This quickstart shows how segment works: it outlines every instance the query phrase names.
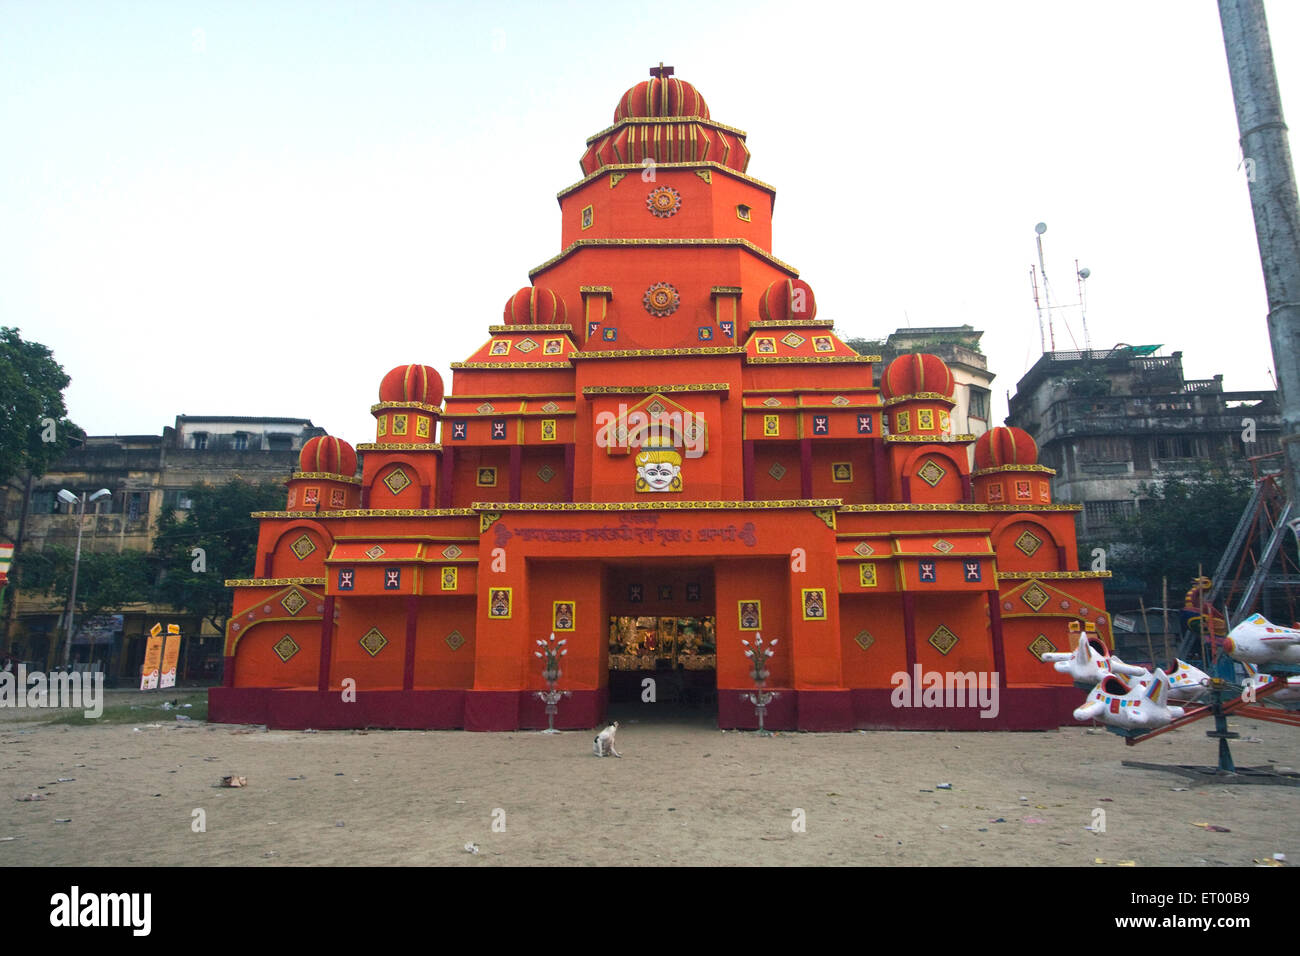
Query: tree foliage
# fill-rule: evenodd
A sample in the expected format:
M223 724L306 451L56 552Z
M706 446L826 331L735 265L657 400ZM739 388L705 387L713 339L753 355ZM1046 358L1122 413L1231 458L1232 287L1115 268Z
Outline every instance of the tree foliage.
M227 579L253 576L257 556L258 522L250 516L253 511L282 509L286 495L281 483L254 483L236 478L221 486L201 485L191 490L192 507L180 520L172 510L162 512L151 555L160 572L155 599L209 621L217 631L223 631L232 606L232 593L223 583Z
M7 482L20 472L29 471L38 477L77 440L84 438L84 432L67 418L63 394L70 380L49 349L40 343L23 341L17 328L0 327L0 484Z
M1136 512L1121 521L1119 534L1112 539L1110 569L1142 584L1147 602L1159 603L1162 576L1168 577L1171 596L1180 597L1200 567L1207 576L1213 574L1250 498L1254 482L1249 478L1201 461L1194 469L1149 483L1143 482L1136 493L1140 500Z
M141 551L103 552L90 553L83 550L77 575L77 595L76 612L79 620L104 613L117 611L128 605L148 601L151 595L153 576L148 555ZM51 546L39 551L24 549L15 562L16 579L19 586L29 593L43 594L65 600L71 589L74 559L74 550L61 546Z

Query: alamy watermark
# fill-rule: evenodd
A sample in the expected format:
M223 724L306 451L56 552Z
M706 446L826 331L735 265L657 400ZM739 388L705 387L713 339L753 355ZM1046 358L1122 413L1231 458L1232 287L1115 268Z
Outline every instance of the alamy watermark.
M895 672L891 677L891 705L896 708L915 707L919 708L966 707L980 709L980 718L997 718L999 711L999 672L923 672L920 663L913 666L913 673Z
M702 413L674 411L662 412L654 417L639 409L629 410L624 402L616 411L602 411L596 415L596 445L601 448L638 448L650 446L683 444L683 458L698 459L705 453L706 435L705 419Z
M28 673L25 664L19 664L16 673L11 671L0 672L0 707L35 708L81 708L86 719L97 719L102 715L104 699L104 672L56 672L48 675L38 671Z

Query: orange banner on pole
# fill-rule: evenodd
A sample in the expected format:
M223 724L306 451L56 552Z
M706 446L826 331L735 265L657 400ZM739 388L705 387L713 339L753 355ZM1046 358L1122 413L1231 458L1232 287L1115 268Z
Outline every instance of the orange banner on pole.
M162 627L156 623L151 629L147 644L141 678L140 690L155 689L159 688L160 669L163 647Z
M176 683L178 659L182 637L178 625L168 625L166 638L162 654L161 677L159 687L164 688L174 687Z

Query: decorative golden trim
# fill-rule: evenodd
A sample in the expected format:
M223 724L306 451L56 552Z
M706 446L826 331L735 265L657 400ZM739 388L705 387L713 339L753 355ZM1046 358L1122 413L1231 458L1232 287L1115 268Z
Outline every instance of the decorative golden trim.
M704 182L711 185L711 171L707 169L695 170L696 175Z
M707 355L737 355L744 354L744 348L739 346L722 346L717 347L663 348L618 350L597 350L574 353L569 356L572 360L584 360L649 357L654 356Z
M621 172L614 172L609 174L609 188L612 189L628 174Z
M842 507L842 498L824 499L775 500L767 501L684 501L577 503L535 503L475 502L470 507L500 517L499 512L564 511L573 512L683 510L781 510L809 508L822 509Z
M1018 465L1010 465L996 466L972 471L972 477L987 475L997 473L1016 471L1038 472L1053 475L1057 474L1056 470L1044 465L1034 464L1022 464Z
M974 434L949 435L937 433L929 435L918 435L914 434L898 435L885 435L885 442L914 443L955 444L968 443L977 439Z
M328 518L375 517L425 517L472 516L477 512L473 509L457 508L447 509L352 509L329 511L260 511L251 513L251 517L272 519L289 518L298 518L312 520Z
M570 324L517 324L507 325L495 324L488 327L489 334L505 334L517 332L564 331L572 332L574 327Z
M253 587L324 586L326 582L326 577L296 577L294 578L240 579L227 579L223 582L226 587Z
M958 402L950 396L935 392L918 392L892 397L884 402L885 407L912 401L942 401L955 406Z
M710 291L712 296L723 295L738 295L743 294L743 287L737 286L713 286Z
M960 511L981 512L991 510L991 506L984 504L960 503L867 503L865 504L851 504L843 505L840 509L841 513L868 512L910 511Z
M555 357L560 361L545 362L450 362L450 369L497 369L516 368L539 369L560 369L564 368L569 358L576 357L577 353L571 353L567 355Z
M612 286L589 285L579 286L580 293L601 294L605 294L612 297L613 290Z
M790 356L786 357L750 356L746 358L746 365L759 365L770 364L774 365L793 364L869 364L880 361L878 356L845 355L826 356Z
M514 410L499 410L491 412L458 412L450 416L456 419L491 418L544 417L573 416L577 414L575 409L564 410L560 409L549 412L539 410L528 410L516 409Z
M1009 571L1003 572L996 572L997 580L1062 580L1103 579L1112 577L1112 572L1108 571L1027 571L1017 572Z
M793 319L784 321L778 320L756 320L749 323L749 328L809 327L833 329L834 321L825 319Z
M1031 513L1037 511L1070 511L1077 512L1083 510L1083 505L1066 503L1055 504L1037 503L1022 503L1020 504L991 504L987 506L990 511L1003 512L1026 512Z
M682 392L717 392L728 393L730 388L729 383L705 383L701 384L672 385L584 386L582 390L583 395L618 394L644 394L649 395L657 393Z
M438 443L361 443L356 446L357 452L394 450L409 451L442 451L442 445Z
M531 279L562 261L581 247L595 247L646 246L655 247L729 247L746 249L770 264L790 274L791 278L799 276L798 270L773 256L751 241L740 238L605 238L601 239L576 239L560 253L528 272Z
M743 130L722 124L708 117L698 116L669 116L665 117L643 116L627 116L587 139L585 144L589 146L598 140L625 126L650 125L674 125L691 124L704 125L717 129L736 134L741 137L747 137L747 133ZM670 164L655 164L657 168ZM705 165L703 164L672 164L676 165ZM608 169L612 167L602 167Z
M324 472L295 472L290 475L290 480L326 480L358 485L362 485L362 479L353 477L345 477L339 474Z
M416 409L441 415L443 407L412 401L384 401L370 406L371 414L387 409Z
M846 387L827 386L823 387L805 387L783 388L765 387L744 389L745 397L752 397L773 394L829 393L849 395L862 392L875 393L879 391L877 387L866 385L854 385ZM879 403L873 406L879 408Z

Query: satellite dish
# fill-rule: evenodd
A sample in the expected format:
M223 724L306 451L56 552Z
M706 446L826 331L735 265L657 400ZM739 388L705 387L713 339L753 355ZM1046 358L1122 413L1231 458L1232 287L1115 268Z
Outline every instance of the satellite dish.
M1035 227L1035 231L1039 236L1045 233L1047 229L1047 225L1043 222L1039 222Z
M1089 278L1091 273L1089 267L1085 267L1079 270L1078 274L1081 279L1086 280Z

